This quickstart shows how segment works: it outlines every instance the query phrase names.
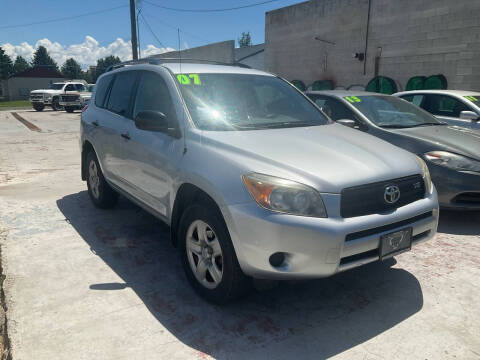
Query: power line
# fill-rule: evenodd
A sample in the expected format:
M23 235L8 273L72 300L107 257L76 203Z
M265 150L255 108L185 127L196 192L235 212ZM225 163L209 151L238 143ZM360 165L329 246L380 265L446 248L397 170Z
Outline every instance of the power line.
M140 16L149 30L152 35L162 47L166 49L167 48L159 39L156 35L143 15L143 13L140 13Z
M172 25L161 20L156 16L149 14L149 18L153 19L157 22L173 29L174 29L176 32L179 28L180 27ZM204 41L204 42L208 42L210 41L206 39L192 33L186 31L180 28L180 29L180 32L193 38Z
M62 21L75 19L88 16L99 14L111 11L122 8L128 7L130 5L123 5L119 6L110 8L82 14L71 16L53 19L47 20L28 23L22 24L12 25L8 25L0 26L0 29L7 29L12 28L27 27L27 26L43 24Z
M150 5L167 10L175 11L180 12L220 12L236 10L253 7L262 5L278 1L281 1L279 0L269 0L252 4L234 7L229 8L207 9L194 9L174 8L168 7L153 3L151 1L143 0L144 2L149 4Z

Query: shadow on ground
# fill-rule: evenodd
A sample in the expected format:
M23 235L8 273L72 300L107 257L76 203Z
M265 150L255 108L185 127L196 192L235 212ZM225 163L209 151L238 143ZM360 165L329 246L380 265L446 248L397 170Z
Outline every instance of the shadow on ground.
M443 233L458 235L480 235L480 211L457 211L441 210L439 220L438 232Z
M318 358L327 358L373 338L419 311L423 305L422 291L416 278L409 272L380 263L373 264L325 279L300 282L284 282L270 291L256 292L239 302L223 307L211 305L198 298L188 284L179 261L177 251L170 243L168 228L149 214L124 199L112 210L98 210L91 205L87 191L69 195L57 201L58 207L76 230L89 245L94 253L99 256L123 279L124 283L90 284L91 291L115 291L129 286L135 291L149 310L178 340L199 351L221 359L243 359L248 354L248 359L265 358L267 349L276 353L273 357L291 359L307 352Z

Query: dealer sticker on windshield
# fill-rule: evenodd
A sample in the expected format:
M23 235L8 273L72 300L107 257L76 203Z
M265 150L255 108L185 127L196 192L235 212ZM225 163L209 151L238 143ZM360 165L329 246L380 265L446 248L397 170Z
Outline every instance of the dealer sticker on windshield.
M357 103L361 102L361 99L356 96L348 96L343 98L347 99L346 100L352 103Z
M463 96L468 100L469 100L473 102L478 102L479 100L477 97L473 96Z
M177 74L177 79L181 85L191 85L192 83L195 85L201 85L201 81L199 75L197 74Z

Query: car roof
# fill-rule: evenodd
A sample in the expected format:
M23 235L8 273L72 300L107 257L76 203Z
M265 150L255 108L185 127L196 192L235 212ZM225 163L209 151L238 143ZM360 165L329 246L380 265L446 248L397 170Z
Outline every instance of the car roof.
M140 63L124 64L126 65L114 69L110 71L111 73L128 69L141 68L145 68L161 66L166 68L175 74L184 73L217 73L240 74L260 75L269 76L274 76L274 75L263 71L239 66L229 65L223 65L199 63L185 62L186 63L174 62L163 62L159 58L156 64L148 63Z
M220 65L211 64L193 63L161 63L159 64L167 68L176 74L181 73L228 73L243 74L260 75L273 76L272 74L262 71L238 66Z
M435 90L431 89L433 90L415 90L399 92L395 93L394 95L398 96L399 95L407 95L412 94L410 95L419 94L442 94L451 95L462 96L475 95L479 95L480 97L480 92L476 91L464 90Z
M306 91L306 94L328 95L338 97L355 96L360 96L387 95L373 92L351 90L322 90L320 91Z

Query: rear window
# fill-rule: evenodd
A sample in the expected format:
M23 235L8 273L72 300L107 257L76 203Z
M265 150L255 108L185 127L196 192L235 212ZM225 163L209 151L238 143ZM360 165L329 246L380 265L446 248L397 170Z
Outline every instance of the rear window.
M103 108L108 89L111 81L113 77L111 76L105 76L100 79L96 87L95 102L95 106Z
M128 110L135 82L137 73L133 71L128 71L126 72L121 72L116 75L109 95L107 109L123 116L128 116Z

